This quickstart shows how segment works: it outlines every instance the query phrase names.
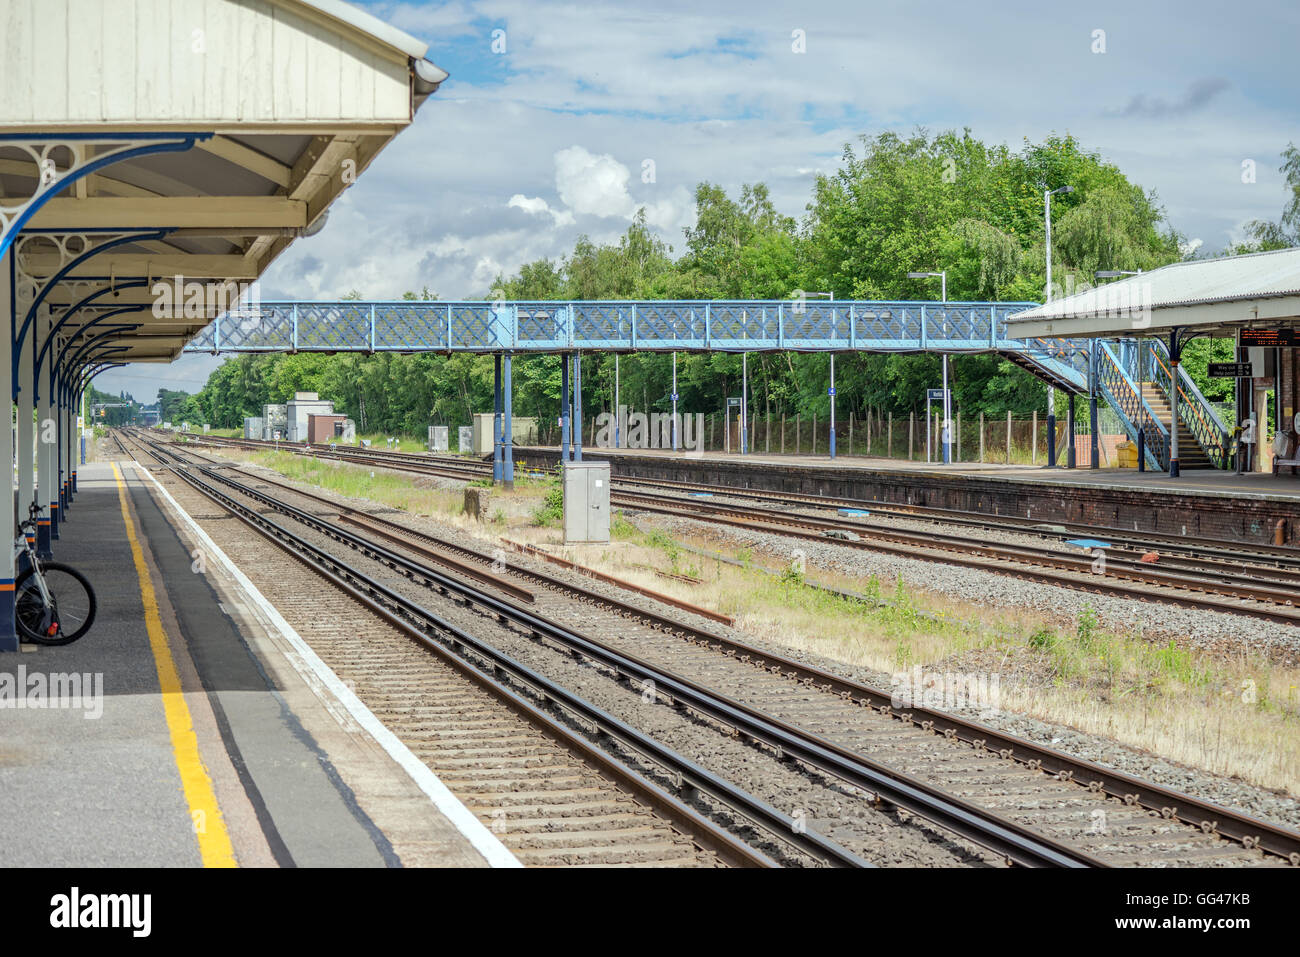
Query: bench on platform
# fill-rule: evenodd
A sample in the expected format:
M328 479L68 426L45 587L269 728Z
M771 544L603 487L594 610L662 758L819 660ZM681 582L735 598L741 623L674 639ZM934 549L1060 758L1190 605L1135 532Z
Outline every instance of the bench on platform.
M1275 434L1274 445L1273 474L1277 476L1282 468L1290 467L1292 476L1296 474L1296 469L1300 464L1300 436L1293 432L1285 431L1280 431Z

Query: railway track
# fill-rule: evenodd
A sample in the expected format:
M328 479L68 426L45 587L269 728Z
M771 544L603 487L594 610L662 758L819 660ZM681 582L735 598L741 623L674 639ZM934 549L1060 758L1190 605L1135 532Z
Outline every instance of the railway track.
M1042 523L1011 516L990 516L811 495L789 495L658 480L615 477L612 505L849 546L923 560L946 562L1076 590L1260 618L1300 626L1300 549L1265 546L1256 551L1215 542L1134 536L1117 529L1068 526L1046 533ZM462 479L489 476L491 469L476 463L430 462L428 456L384 450L330 450L310 446L299 454L378 465L385 468ZM874 520L873 516L1036 536L1049 541L1044 545L1001 545L982 538L927 529L911 531ZM1062 542L1072 536L1105 536L1104 563L1098 564L1096 551L1064 550ZM868 513L826 520L772 505L792 503L812 508ZM764 503L764 508L738 508L691 499L691 495L737 498ZM1157 566L1142 559L1155 542L1163 549ZM228 439L229 444L255 448L263 443Z
M851 755L880 754L883 772L925 772L921 782L946 793L999 792L1012 796L991 801L1003 817L1086 846L1093 859L1110 863L1254 863L1280 859L1300 863L1299 834L989 729L974 722L922 707L897 707L890 694L774 654L714 630L610 598L542 571L512 562L504 572L533 591L534 602L559 610L542 592L601 605L609 615L609 624L601 629L602 653L626 656L615 668L625 667L629 659L643 666L642 681L657 664L661 680L670 665L672 679L700 690L709 687L743 688L742 699L728 704L764 707L763 715L812 732ZM501 557L444 542L372 514L365 520L387 540L426 556L430 551L452 553L460 564L501 567ZM257 480L283 489L344 518L350 510L333 501L259 476ZM756 738L770 748L787 744Z
M603 750L538 703L536 696L513 685L490 662L449 654L419 626L378 600L361 576L349 576L337 564L308 562L305 553L291 552L335 588L322 591L278 575L261 584L280 609L312 624L312 646L428 767L526 864L540 866L577 865L628 866L774 866L778 863L761 850L719 828L680 799ZM123 454L137 458L142 453L278 546L285 544L231 501L181 468L168 452L133 442L131 449L115 434ZM678 770L691 782L693 769L686 762Z
M832 778L840 785L887 803L994 853L998 859L1025 866L1095 866L1101 862L1078 848L1040 834L923 781L878 765L875 761L776 718L756 708L576 630L500 599L471 584L422 566L306 511L240 483L225 471L205 465L172 468L184 481L205 486L204 493L299 553L309 552L316 561L338 566L343 563L214 486L214 482L263 507L269 508L376 561L399 570L407 578L421 578L448 598L473 604L481 613L523 629L530 640L561 648L566 659L578 656L650 699L648 703L665 702L728 737L740 736L748 747L779 754L782 760L797 763L806 773ZM547 681L546 694L571 705L581 699L459 628L451 645L459 652L490 656L496 668L521 668L532 682ZM350 566L344 566L347 576L410 614L409 599ZM791 828L801 844L811 839L829 848L839 848L803 823ZM582 719L614 723L626 736L639 734L610 715L593 718L598 712L584 702ZM734 794L728 806L732 812L753 815ZM643 735L637 750L662 748ZM165 457L177 455L154 446L152 451ZM779 820L787 829L793 826L788 814ZM435 617L425 609L418 610L421 618ZM848 863L854 857L841 849Z

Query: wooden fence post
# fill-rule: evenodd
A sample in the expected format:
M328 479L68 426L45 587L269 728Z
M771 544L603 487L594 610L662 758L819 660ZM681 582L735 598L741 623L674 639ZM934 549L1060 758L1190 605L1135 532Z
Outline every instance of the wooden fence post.
M910 413L909 426L909 445L908 460L911 461L914 459L915 432L915 421L916 415L914 410Z
M984 412L981 411L980 415L979 426L980 439L979 440L979 462L982 463L985 461L985 420Z
M782 411L781 418L781 423L780 450L781 454L785 454L785 441L786 419L786 414Z

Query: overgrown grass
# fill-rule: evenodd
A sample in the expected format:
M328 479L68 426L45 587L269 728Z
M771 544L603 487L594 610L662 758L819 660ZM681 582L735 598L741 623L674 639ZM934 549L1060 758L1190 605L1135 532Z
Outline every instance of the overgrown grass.
M797 566L770 555L764 560L752 547L733 551L741 566L704 560L703 585L649 579L635 567L645 561L680 572L690 538L680 540L659 527L647 527L639 536L622 530L619 551L592 547L582 557L589 564L735 617L741 630L790 646L887 673L913 668L998 675L1001 685L1001 708L1116 739L1190 765L1300 794L1300 669L1280 664L1252 649L1229 655L1177 641L1152 642L1139 632L1107 625L1094 608L1086 605L1072 621L1053 618L1050 609L1002 609L967 603L915 589L900 578L884 584L875 577L849 578L831 569ZM856 592L860 598L832 593L818 584ZM717 547L707 539L694 544Z
M320 460L283 452L257 452L250 460L272 469L291 479L351 497L369 499L401 510L430 515L457 515L463 513L463 495L457 490L417 487L412 477L340 462Z

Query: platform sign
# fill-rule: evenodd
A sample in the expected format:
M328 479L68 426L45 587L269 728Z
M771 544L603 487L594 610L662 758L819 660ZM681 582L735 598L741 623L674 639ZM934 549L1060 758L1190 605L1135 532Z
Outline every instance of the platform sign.
M942 402L945 398L946 390L941 388L937 389L928 389L927 396L928 401L933 401Z
M670 400L675 402L679 400L679 394L675 392L670 395Z
M741 398L737 397L729 397L727 401L729 407L739 407L741 404Z
M1265 348L1294 347L1300 344L1300 330L1290 329L1265 330L1257 329L1242 329L1239 333L1239 345L1243 347L1261 347Z
M828 388L828 395L833 397L837 394L834 386Z
M1218 378L1252 378L1254 374L1254 365L1250 362L1225 362L1221 363L1208 363L1208 376Z

